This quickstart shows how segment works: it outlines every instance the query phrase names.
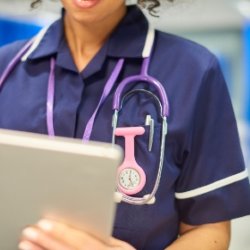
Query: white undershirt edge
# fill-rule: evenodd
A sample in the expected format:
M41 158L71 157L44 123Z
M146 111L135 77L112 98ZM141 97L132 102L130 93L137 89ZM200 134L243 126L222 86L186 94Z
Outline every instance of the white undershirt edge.
M39 45L41 41L45 35L48 29L48 27L44 28L38 33L34 39L34 40L31 46L27 52L22 56L21 61L24 62L25 62L32 53L36 50Z

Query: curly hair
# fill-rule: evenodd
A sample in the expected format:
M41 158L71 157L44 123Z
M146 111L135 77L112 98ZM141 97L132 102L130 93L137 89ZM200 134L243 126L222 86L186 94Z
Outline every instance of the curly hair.
M144 8L147 9L152 16L156 16L157 10L156 12L156 8L160 6L160 0L137 0L139 5L140 5ZM36 8L38 5L42 3L42 0L33 0L31 4L32 9L33 8ZM170 2L174 2L174 0L164 0Z
M157 17L159 17L155 14L157 14L156 8L160 6L160 0L137 0L139 5L148 10L150 15ZM173 2L176 0L164 0L169 2Z

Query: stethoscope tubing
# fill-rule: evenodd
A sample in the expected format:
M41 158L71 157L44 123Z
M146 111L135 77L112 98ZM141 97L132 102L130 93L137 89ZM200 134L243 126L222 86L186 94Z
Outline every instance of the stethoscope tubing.
M136 82L146 83L150 83L151 86L152 84L157 91L161 101L162 107L162 111L161 116L164 117L168 117L169 115L169 102L164 88L160 82L156 79L148 75L135 75L137 76L132 76L125 79L119 84L114 95L113 104L113 110L120 110L121 102L121 98L123 93L128 85L130 85Z

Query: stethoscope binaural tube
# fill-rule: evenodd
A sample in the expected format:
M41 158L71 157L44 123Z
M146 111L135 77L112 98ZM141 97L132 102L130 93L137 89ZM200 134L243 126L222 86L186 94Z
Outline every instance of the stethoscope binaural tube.
M162 110L161 117L165 116L165 117L169 116L169 102L164 88L160 82L156 79L155 78L148 75L148 68L150 61L150 57L148 58L144 58L142 67L142 71L141 74L129 77L124 79L118 86L115 92L113 102L113 110L120 110L120 106L121 100L122 95L128 85L130 85L134 83L143 82L149 84L154 87L157 92L162 105Z

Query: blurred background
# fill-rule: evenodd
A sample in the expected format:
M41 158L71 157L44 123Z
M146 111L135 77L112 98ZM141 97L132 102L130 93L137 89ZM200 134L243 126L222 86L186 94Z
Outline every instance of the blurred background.
M250 0L176 0L176 4L164 3L159 11L159 18L148 17L155 27L164 31L180 35L204 45L216 54L219 60L227 81L238 123L244 156L248 169L250 169ZM0 47L17 39L26 39L34 35L44 26L48 25L59 17L61 6L58 0L51 1L45 0L41 6L35 10L31 10L30 4L31 0L0 0ZM233 236L230 250L250 250L250 218L246 217L233 221ZM130 0L131 4L136 1Z

